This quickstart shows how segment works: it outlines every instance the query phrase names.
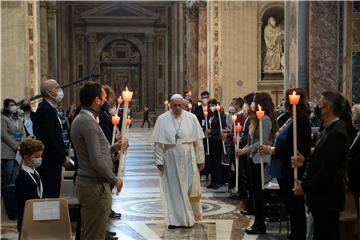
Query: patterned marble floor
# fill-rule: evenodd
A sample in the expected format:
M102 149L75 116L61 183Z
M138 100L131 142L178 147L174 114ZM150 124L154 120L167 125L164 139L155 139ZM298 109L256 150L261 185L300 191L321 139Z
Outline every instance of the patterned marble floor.
M244 229L248 227L253 220L252 217L242 216L238 211L243 208L242 202L231 202L228 197L227 186L222 187L217 190L209 190L204 187L202 188L204 220L190 229L182 229L168 230L164 221L159 188L159 178L158 173L154 164L153 153L153 143L151 140L152 129L134 127L130 129L129 138L130 146L126 158L124 181L124 187L121 193L117 196L113 193L113 210L122 213L122 219L110 222L110 230L116 232L118 238L122 240L133 239L143 240L148 239L154 240L177 239L225 240L254 239L286 239L285 228L282 229L282 234L279 234L279 223L267 224L269 230L267 235L257 236L249 236L245 234ZM16 221L8 221L2 207L1 239L17 239ZM206 182L201 183L205 187Z

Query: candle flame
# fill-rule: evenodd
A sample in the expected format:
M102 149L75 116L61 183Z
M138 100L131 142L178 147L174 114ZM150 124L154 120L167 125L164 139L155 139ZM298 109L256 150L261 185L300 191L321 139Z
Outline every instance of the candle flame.
M296 95L296 91L293 91L293 95L295 96Z
M125 91L128 91L128 87L127 88L126 86Z
M261 108L262 107L258 104L259 111L262 111Z

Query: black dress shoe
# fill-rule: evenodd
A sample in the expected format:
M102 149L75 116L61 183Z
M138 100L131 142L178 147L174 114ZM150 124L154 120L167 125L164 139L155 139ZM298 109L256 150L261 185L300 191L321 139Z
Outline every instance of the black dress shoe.
M239 212L243 215L255 215L255 211L252 209L245 209Z
M208 189L213 188L215 184L213 183L211 183L207 186L205 187L208 188Z
M120 219L121 217L121 213L117 213L114 211L112 209L109 215L110 218L116 219Z
M266 226L264 225L260 226L254 225L250 227L251 228L245 229L245 231L246 233L250 235L261 234L266 234Z
M115 235L116 237L116 232L106 231L106 234L114 237Z
M191 226L181 226L169 225L168 228L169 229L183 228L191 228Z
M118 240L118 237L114 236L116 235L111 235L114 233L112 232L107 231L106 233L105 240Z
M232 200L240 200L242 197L243 196L239 193L234 193L236 194L232 194L229 198Z

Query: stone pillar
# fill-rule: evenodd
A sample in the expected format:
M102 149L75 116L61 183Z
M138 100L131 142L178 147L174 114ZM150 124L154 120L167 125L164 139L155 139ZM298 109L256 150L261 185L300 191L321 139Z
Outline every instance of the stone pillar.
M176 3L179 5L178 10L178 49L178 61L179 65L178 70L179 68L178 75L178 81L177 85L178 91L181 95L184 91L185 76L184 71L184 52L185 48L184 43L184 37L185 33L184 28L184 14L185 4L181 2Z
M88 72L87 75L94 74L98 73L97 72L96 63L96 33L86 33L87 41L87 68Z
M170 45L171 51L171 57L170 55L171 61L171 65L170 69L171 73L171 81L170 94L172 94L176 92L178 92L178 84L179 80L178 78L178 74L179 68L178 70L179 51L178 53L179 47L179 27L178 23L179 23L178 15L179 7L178 3L174 3L174 6L172 10L171 29L171 47Z
M198 93L199 95L202 91L206 91L208 89L207 85L207 3L202 1L201 3L200 1L199 12L198 34Z
M154 70L154 34L152 33L147 33L145 37L145 42L147 50L147 77L146 81L147 83L144 87L147 89L144 89L143 94L149 93L147 95L147 97L145 94L146 103L144 103L149 105L151 109L155 109L155 96L156 92L155 91Z
M56 19L56 15L57 11L56 2L47 2L48 6L47 16L48 38L48 70L48 78L58 79L57 78L57 38Z
M328 90L338 90L339 85L338 74L339 63L338 62L338 50L339 46L338 42L339 36L339 28L338 24L339 14L339 3L330 1L322 2L313 1L309 3L309 81L309 95L311 100L318 100L322 92Z
M45 81L48 77L49 60L48 49L48 31L47 10L47 3L45 2L40 2L40 49L41 69L41 81Z
M187 78L185 82L187 83L184 90L191 90L196 99L198 95L198 49L199 45L198 38L198 25L199 9L198 4L194 4L187 8L187 16L186 20L187 30L187 42L186 46L187 50L187 64L186 62L187 70Z

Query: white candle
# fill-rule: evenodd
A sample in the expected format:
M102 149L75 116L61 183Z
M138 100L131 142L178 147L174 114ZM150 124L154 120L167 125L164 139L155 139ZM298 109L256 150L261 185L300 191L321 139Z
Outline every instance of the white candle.
M220 126L220 130L221 134L223 133L222 124L221 116L220 112L221 108L219 104L217 104L216 109L218 113L219 122ZM222 138L223 151L225 155L226 153L225 143L223 139Z
M265 113L265 112L261 110L261 106L259 104L258 106L259 110L255 112L259 121L259 135L260 145L264 144L263 143L263 132L262 123ZM264 168L263 157L264 156L260 155L260 159L261 175L261 182L262 188L264 191Z
M207 108L205 108L204 112L205 122L206 132L208 129L208 124L207 120L208 114ZM210 138L206 137L207 147L207 151L206 155L209 155L210 154L209 149L209 139Z
M296 159L297 156L297 151L298 153L297 146L297 117L296 106L299 102L300 98L300 95L296 95L296 93L294 90L292 95L289 95L289 99L290 103L292 106L292 111L293 131L293 154ZM296 183L298 179L298 168L296 167L294 167L294 187L296 187Z

